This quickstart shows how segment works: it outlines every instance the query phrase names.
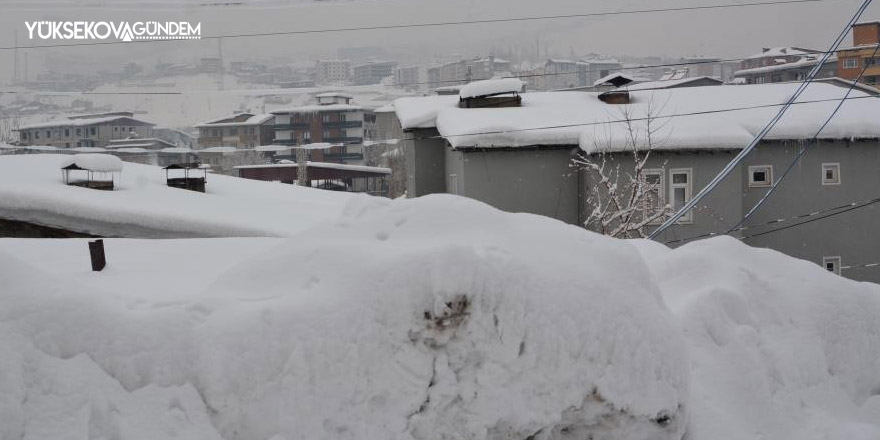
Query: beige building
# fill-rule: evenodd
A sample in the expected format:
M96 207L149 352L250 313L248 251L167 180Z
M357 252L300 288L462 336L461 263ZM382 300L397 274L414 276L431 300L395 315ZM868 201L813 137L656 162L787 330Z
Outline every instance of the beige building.
M105 147L113 140L135 137L140 138L152 138L154 124L133 118L132 112L114 112L97 114L70 116L65 119L42 123L25 125L18 129L20 144L26 146L39 145L51 146L61 148Z

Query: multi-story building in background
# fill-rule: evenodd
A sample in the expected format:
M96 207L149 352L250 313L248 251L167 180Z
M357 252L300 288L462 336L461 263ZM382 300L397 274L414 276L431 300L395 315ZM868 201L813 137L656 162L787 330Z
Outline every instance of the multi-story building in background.
M880 85L880 58L877 54L877 48L880 43L880 22L857 23L853 28L853 47L841 49L837 52L838 62L836 75L844 79L855 80L862 74L861 82L871 85Z
M215 119L201 123L196 126L199 131L198 143L200 148L220 147L251 148L258 146L271 144L274 139L274 116L270 114L239 113L234 115Z
M778 47L776 48L764 48L762 52L748 57L742 62L742 69L733 74L736 79L747 84L757 84L796 81L803 81L807 76L822 60L822 51L792 47ZM837 69L837 56L831 56L824 62L816 78L829 78L835 76Z
M464 84L474 81L489 79L497 75L509 73L511 66L509 61L490 56L490 57L467 60L462 60L428 68L427 72L429 88L434 89L444 86Z
M395 85L399 87L415 90L421 89L423 85L422 72L422 66L408 66L406 67L399 67L395 69L393 73Z
M353 68L353 75L352 80L355 85L363 85L378 84L385 78L393 76L395 68L397 67L398 63L394 61L383 61L379 62L371 62L364 64L358 65Z
M342 84L349 82L351 75L351 63L347 60L317 60L315 66L315 82L317 85Z
M375 129L375 116L373 112L352 103L352 96L336 92L316 95L316 104L277 110L272 112L274 116L275 143L281 145L300 145L325 143L334 145L325 149L310 150L312 161L359 162L363 159L363 141L373 136L371 134Z
M65 119L42 123L25 125L18 128L20 144L27 146L37 145L64 148L81 148L85 147L102 148L108 145L113 139L125 139L131 137L150 138L154 137L152 131L154 124L133 118L132 112L113 112L109 113L70 116Z

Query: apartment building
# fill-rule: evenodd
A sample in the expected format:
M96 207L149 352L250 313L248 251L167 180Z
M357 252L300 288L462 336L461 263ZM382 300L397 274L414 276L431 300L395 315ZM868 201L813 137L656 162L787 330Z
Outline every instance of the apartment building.
M854 80L864 71L860 82L875 86L880 85L880 54L877 48L880 43L880 21L855 24L852 29L853 37L853 46L838 51L837 77Z
M246 148L253 148L257 146L271 144L274 139L274 116L270 114L239 113L234 115L203 122L195 126L199 131L198 143L200 148L221 147Z
M152 138L154 124L134 118L132 112L112 112L95 114L69 116L65 119L42 123L24 125L17 129L19 136L19 143L26 146L37 145L51 146L61 148L106 147L113 139L125 139L131 137Z

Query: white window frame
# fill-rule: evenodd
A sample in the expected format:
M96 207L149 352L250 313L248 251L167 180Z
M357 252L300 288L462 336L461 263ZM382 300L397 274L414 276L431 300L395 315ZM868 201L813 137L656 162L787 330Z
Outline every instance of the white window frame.
M773 174L773 165L755 165L748 167L748 184L750 188L755 188L772 187L774 179ZM765 173L769 179L765 182L756 182L754 179L754 171L765 170Z
M845 69L853 69L858 68L860 63L858 58L847 58L844 60L843 67Z
M841 180L840 163L823 163L821 166L821 181L823 186L832 186L841 184ZM828 180L826 177L826 170L834 170L836 178L836 180Z
M651 175L659 176L659 187L657 188L658 202L657 200L658 206L654 207L650 207L645 203L642 208L643 218L647 218L655 214L658 210L662 210L666 205L665 182L665 174L663 169L659 168L654 168L652 169L642 169L640 179L642 184L647 185L646 176ZM658 218L658 219L648 223L652 225L663 223L663 218ZM647 198L643 199L647 202Z
M693 193L693 168L679 168L677 169L670 169L668 179L668 192L669 200L668 204L674 204L675 200L674 193L676 189L683 188L685 189L685 204L691 200ZM693 223L693 208L678 219L678 223L685 224ZM674 183L674 174L687 174L687 184L678 184ZM677 210L681 208L673 205L673 209Z
M459 194L458 175L454 173L449 173L447 181L447 192L450 194L460 195Z
M839 256L825 256L822 260L822 265L823 269L841 276L842 258ZM829 270L828 265L830 262L833 266L833 270Z

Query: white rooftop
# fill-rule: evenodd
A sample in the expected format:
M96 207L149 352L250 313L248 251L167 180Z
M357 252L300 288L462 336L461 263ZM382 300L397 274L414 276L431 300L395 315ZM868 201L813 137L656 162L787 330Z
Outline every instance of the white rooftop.
M478 147L482 148L554 145L573 145L591 152L600 147L615 149L625 146L626 123L622 112L627 109L634 118L645 118L650 108L652 117L664 125L656 139L663 139L662 145L654 145L659 149L742 148L750 142L795 91L800 83L779 83L760 85L695 87L629 92L633 103L626 105L609 105L599 100L597 93L579 92L543 92L522 94L522 107L470 109L458 107L458 96L437 96L402 98L395 101L396 113L404 129L436 127L440 134L454 147ZM771 139L801 139L812 137L847 92L847 88L827 83L813 83L766 138ZM861 91L853 91L850 98L819 137L826 138L880 138L880 126L875 117L880 113L880 100ZM636 127L643 127L645 121L636 121Z
M472 82L461 87L459 93L459 97L464 99L484 96L488 96L509 93L517 93L522 92L524 82L515 78L505 78L503 79L492 79Z

